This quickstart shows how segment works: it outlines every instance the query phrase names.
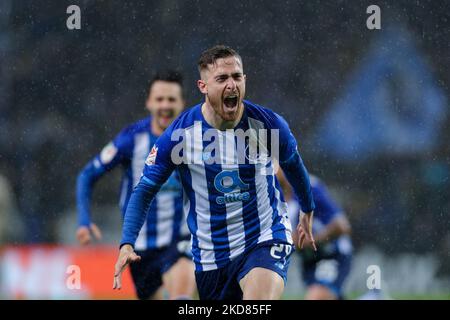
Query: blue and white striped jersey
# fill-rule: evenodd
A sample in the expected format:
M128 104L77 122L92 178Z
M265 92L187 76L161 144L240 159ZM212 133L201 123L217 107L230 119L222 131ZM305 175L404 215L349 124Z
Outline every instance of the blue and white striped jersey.
M158 137L151 133L150 127L152 118L148 117L126 127L83 169L79 176L77 188L77 200L80 225L90 225L90 202L92 191L92 187L96 180L104 174L118 165L122 167L124 173L121 185L120 204L123 215L125 214L126 208L133 189L138 183L141 177L145 160L151 148ZM144 250L164 247L189 234L183 215L182 204L182 192L181 185L175 171L161 188L150 207L148 217L140 232L135 245L136 250Z
M292 174L290 181L301 200L304 211L310 213L314 208L307 172L298 153L296 141L284 120L272 111L244 100L244 112L241 120L234 129L223 131L212 128L205 120L201 111L201 104L196 105L179 116L156 142L147 160L142 179L132 196L129 207L125 216L122 244L134 244L135 235L139 229L144 209L152 198L149 194L156 192L159 187L175 169L179 172L183 188L183 205L192 239L192 252L197 271L207 271L222 267L239 255L251 249L261 242L269 241L292 244L291 227L281 189L275 175L273 158L255 162L251 135L255 133L258 147L256 159L265 147L267 156L277 154L281 167ZM248 133L247 139L240 140L236 137L241 133Z

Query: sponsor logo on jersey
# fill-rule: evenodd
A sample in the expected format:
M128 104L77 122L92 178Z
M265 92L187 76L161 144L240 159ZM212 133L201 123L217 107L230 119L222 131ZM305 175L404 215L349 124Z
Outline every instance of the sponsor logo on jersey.
M216 175L214 181L214 185L216 190L224 194L223 196L218 196L215 201L219 204L223 204L240 201L247 201L251 198L249 192L241 192L249 189L249 185L243 182L239 175L238 170L225 170Z

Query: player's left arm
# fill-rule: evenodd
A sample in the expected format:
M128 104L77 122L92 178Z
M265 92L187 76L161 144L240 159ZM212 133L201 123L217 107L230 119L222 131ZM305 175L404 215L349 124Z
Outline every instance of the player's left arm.
M314 249L316 249L315 242L312 232L313 214L315 207L308 172L299 153L296 140L284 119L276 114L276 123L275 128L279 128L279 164L285 174L297 197L298 197L301 208L301 214L297 228L299 243L298 245L301 249L305 240L311 244Z

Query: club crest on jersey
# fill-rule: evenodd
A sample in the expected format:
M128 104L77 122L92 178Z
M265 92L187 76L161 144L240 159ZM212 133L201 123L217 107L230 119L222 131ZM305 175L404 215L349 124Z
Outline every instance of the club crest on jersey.
M158 147L153 146L145 162L145 164L151 166L149 165L154 165L155 163L156 158L158 150Z
M100 160L102 164L109 164L113 159L116 155L118 150L116 146L115 146L113 142L110 142L103 148L100 154Z

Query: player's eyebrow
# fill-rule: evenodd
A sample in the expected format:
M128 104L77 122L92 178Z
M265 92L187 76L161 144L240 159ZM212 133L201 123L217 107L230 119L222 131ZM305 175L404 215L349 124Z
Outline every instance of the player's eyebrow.
M224 78L222 79L228 78L228 74L220 74L216 76L215 75L215 79L217 79Z
M229 75L224 73L225 74L220 74L216 76L215 75L215 79L225 79L229 77ZM232 77L242 76L244 74L241 72L236 72L231 74Z

